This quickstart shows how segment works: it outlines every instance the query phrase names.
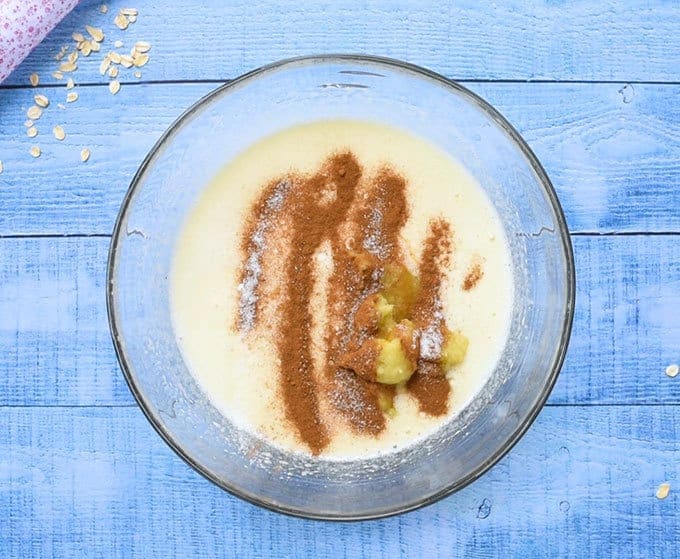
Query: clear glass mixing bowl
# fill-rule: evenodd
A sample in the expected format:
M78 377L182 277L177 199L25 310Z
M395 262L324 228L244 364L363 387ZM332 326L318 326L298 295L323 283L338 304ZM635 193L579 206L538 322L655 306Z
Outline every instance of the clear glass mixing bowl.
M158 433L190 465L219 486L247 500L281 512L313 518L360 519L388 516L427 504L461 488L482 475L518 441L541 409L556 379L566 351L574 309L574 270L571 246L563 214L546 173L521 137L495 109L465 88L425 69L392 60L369 57L330 55L287 60L250 72L207 95L180 117L161 138L141 165L125 198L113 233L108 269L107 300L112 337L124 375L138 403ZM185 366L175 339L169 311L168 280L174 246L184 220L205 185L225 163L258 139L290 126L319 119L365 119L399 127L426 138L459 160L484 188L499 213L511 245L516 285L510 337L497 367L479 396L458 416L420 444L381 458L350 461L328 461L284 452L235 427L209 401Z

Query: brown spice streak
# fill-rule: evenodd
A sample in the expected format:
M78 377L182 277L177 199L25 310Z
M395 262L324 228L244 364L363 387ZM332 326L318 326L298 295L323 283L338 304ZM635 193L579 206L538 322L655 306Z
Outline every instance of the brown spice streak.
M328 434L319 412L319 396L314 376L314 369L311 347L312 342L310 328L313 320L309 306L315 279L313 261L314 253L325 239L334 235L352 203L361 174L361 169L353 155L348 152L330 157L322 170L292 192L289 207L291 214L291 253L284 268L284 282L288 289L283 295L281 309L282 317L276 339L281 373L280 384L288 418L297 429L300 436L314 454L318 454L329 442ZM323 193L334 189L334 199L327 201Z
M479 282L483 277L484 273L479 262L474 262L468 271L465 277L462 286L463 291L468 291L476 287Z
M429 230L419 264L419 275L421 283L421 292L414 311L414 320L422 328L433 323L443 339L446 325L442 312L441 293L441 285L444 278L446 269L450 264L452 249L451 231L449 223L442 219L430 221ZM418 400L420 409L427 414L437 416L445 414L448 408L448 399L451 388L442 366L437 362L420 359L416 370L407 383L407 390Z
M450 384L439 364L435 362L420 360L416 371L407 383L407 389L418 401L420 410L428 415L439 416L446 414L448 410L448 399L451 389Z
M276 348L279 363L279 386L287 420L314 455L320 453L331 440L320 411L322 396L344 418L352 429L363 434L376 435L386 428L386 414L395 392L393 387L382 386L374 381L378 351L374 336L378 327L373 295L380 291L386 269L404 261L399 241L402 228L410 217L405 179L386 167L368 180L362 176L362 169L352 153L344 152L329 157L318 172L306 177L292 175L269 183L253 206L241 241L242 263L240 282L241 297L236 327L244 333L258 326L259 313L272 312L259 307L259 296L265 297L266 308L275 298L277 316L266 324ZM448 223L440 219L431 222L419 267L421 290L414 307L413 321L418 329L428 328L443 334L446 329L440 298L441 283L451 256L451 231ZM325 359L321 379L315 369L312 334L313 315L310 306L316 283L314 256L324 242L329 242L333 256L333 269L328 282L326 298ZM446 413L450 386L439 363L420 359L406 389L418 400L421 410L434 416ZM418 358L420 330L412 331L404 327L396 333L413 362ZM268 274L277 274L268 293L260 283ZM267 255L275 257L263 268ZM268 239L275 230L277 238Z
M377 333L379 326L379 317L376 308L379 294L375 293L365 298L356 311L354 317L354 326L355 334L362 339Z
M241 268L239 279L240 290L239 311L237 318L237 327L242 331L252 330L257 324L260 312L260 299L263 283L266 279L266 274L261 274L264 254L268 247L267 238L277 218L290 185L290 180L283 179L270 182L264 189L256 201L246 221L246 227L241 239L240 248L244 264Z
M343 357L348 351L356 357L362 354L361 348L368 334L367 329L354 329L355 315L358 322L362 320L361 311L357 306L362 300L379 289L383 271L381 263L399 256L399 233L409 216L405 180L386 167L370 182L369 189L351 213L347 225L349 232L348 242L337 234L331 239L334 258L334 271L329 282L328 302L330 326L326 341L328 366L326 373L329 380L328 390L330 401L356 431L376 435L386 428L386 419L379 402L380 390L375 383L343 367ZM364 361L370 357L370 352L363 352Z
M399 234L409 217L409 211L406 193L406 184L404 179L389 168L382 168L372 182L371 188L359 209L355 225L360 234L361 245L367 252L383 262L396 258L401 260L399 246Z
M419 333L417 330L408 328L402 324L397 324L394 329L396 338L399 339L403 350L404 350L406 359L413 364L417 363L420 351L419 344Z
M338 365L343 368L350 369L359 376L374 383L376 379L376 372L379 353L379 346L376 338L369 338L358 347L353 349L341 356Z

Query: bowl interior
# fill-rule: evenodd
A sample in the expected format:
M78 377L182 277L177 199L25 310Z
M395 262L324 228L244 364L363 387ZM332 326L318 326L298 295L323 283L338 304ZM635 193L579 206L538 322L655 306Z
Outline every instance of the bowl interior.
M240 496L279 511L317 518L367 518L387 515L417 507L469 483L496 462L525 431L544 402L556 378L566 348L573 310L573 263L565 222L549 181L526 145L498 113L465 89L421 69L382 59L328 56L292 60L261 69L216 90L183 115L163 137L141 167L126 198L113 236L109 266L108 301L112 333L123 371L144 412L165 440L189 463L214 482ZM235 427L211 403L186 368L175 339L170 318L168 280L174 246L186 216L207 183L225 163L258 139L290 126L321 119L364 119L402 128L429 140L461 162L484 188L499 213L511 246L514 269L515 293L510 336L497 367L480 395L457 417L420 444L378 459L347 461L320 460L286 453Z

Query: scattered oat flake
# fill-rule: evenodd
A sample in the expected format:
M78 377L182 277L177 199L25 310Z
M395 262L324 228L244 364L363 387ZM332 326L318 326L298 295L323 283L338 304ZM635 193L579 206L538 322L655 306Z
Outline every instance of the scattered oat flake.
M64 130L62 126L58 125L53 128L53 133L56 139L60 141L64 140L66 135Z
M86 29L89 35L97 42L102 42L104 39L104 34L101 28L97 28L89 25L85 25Z
M121 85L119 81L115 80L114 80L109 83L109 90L114 96L120 89Z
M82 43L85 39L84 35L78 32L73 32L72 35L71 34L73 40L79 43Z
M97 42L90 42L90 45L89 45L93 53L94 52L100 52L101 48L101 44Z
M133 60L135 66L137 67L141 67L145 65L149 60L149 56L146 54L138 54Z
M32 73L29 77L30 84L34 87L37 87L39 83L39 78L38 74L34 73Z
M80 157L82 162L87 162L90 157L90 150L87 148L83 148L80 153Z
M137 15L130 15L128 18L130 23L135 23L137 20Z
M101 75L105 75L106 72L109 68L111 64L111 59L109 55L105 56L100 65L99 70Z
M91 44L89 41L86 41L82 48L81 53L82 51L83 56L84 56L88 57L91 53L93 49L92 50L92 44L97 44L98 43L93 43Z
M24 122L24 126L28 128L34 125L33 121L29 119Z
M99 9L100 13L104 14L108 12L108 7L106 4L102 4Z
M38 132L37 128L34 126L29 127L26 132L28 137L32 138L36 136L37 136Z
M119 29L124 30L129 26L129 22L126 16L121 13L118 13L114 19L114 23Z
M145 41L137 41L135 44L135 48L138 52L143 53L144 53L148 52L151 48L151 44Z
M134 75L136 78L141 78L142 74L140 71L136 71L135 70Z
M665 373L667 376L673 378L677 376L680 371L680 368L678 364L671 364L666 368Z
M78 53L74 51L68 55L67 61L73 63L74 65L78 58Z
M61 71L56 71L52 73L52 76L56 79L63 79L63 75Z
M124 42L120 40L116 40L114 44L115 48L119 48L123 47Z
M73 89L75 86L74 80L70 77L69 77L67 81L66 88L69 89Z
M128 16L137 16L138 14L138 10L134 8L122 8L120 11L121 14Z
M670 491L670 484L668 483L663 483L658 486L656 493L656 497L659 499L665 499L668 495Z
M77 65L73 62L70 61L62 63L59 67L60 72L71 72L77 70Z
M69 103L75 102L78 98L78 93L74 92L69 92L66 97L66 101Z
M108 73L109 77L114 78L118 77L119 71L117 66L113 66L109 69Z
M38 146L34 146L30 148L29 153L35 158L39 157L41 155L41 151L39 147Z
M121 55L115 51L111 51L108 55L112 63L119 64L121 63Z
M48 99L45 95L39 94L34 97L35 104L42 108L46 108L49 104L49 100Z
M128 55L121 55L120 58L121 58L121 62L120 62L125 68L129 68L133 66L134 64L134 60Z
M36 120L40 118L43 112L41 108L37 106L31 106L27 111L27 117L32 120Z

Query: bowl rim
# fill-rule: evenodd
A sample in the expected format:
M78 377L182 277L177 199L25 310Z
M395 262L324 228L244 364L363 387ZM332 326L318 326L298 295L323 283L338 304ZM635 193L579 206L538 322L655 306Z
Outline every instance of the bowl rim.
M227 492L241 499L269 510L296 517L316 520L355 521L385 518L428 506L465 487L483 475L509 452L528 430L547 401L561 370L569 343L573 323L575 303L575 268L572 243L564 213L550 179L536 156L521 135L498 110L480 96L458 83L440 74L420 66L392 58L361 54L320 54L287 58L259 67L223 84L202 97L182 113L164 132L147 154L136 172L124 197L114 225L108 253L106 291L107 314L111 336L118 362L129 389L146 418L167 445L186 463L202 476ZM116 311L113 277L116 268L118 248L124 220L141 180L157 153L184 123L189 118L215 97L228 94L231 89L271 71L284 69L288 66L296 66L304 63L357 63L405 71L439 83L462 95L490 117L514 142L535 172L555 214L557 229L565 255L566 281L566 302L561 336L550 372L542 389L524 420L498 450L471 473L435 493L401 506L374 512L354 514L339 514L309 511L272 502L255 494L251 494L215 476L187 453L153 412L138 388L121 338Z

